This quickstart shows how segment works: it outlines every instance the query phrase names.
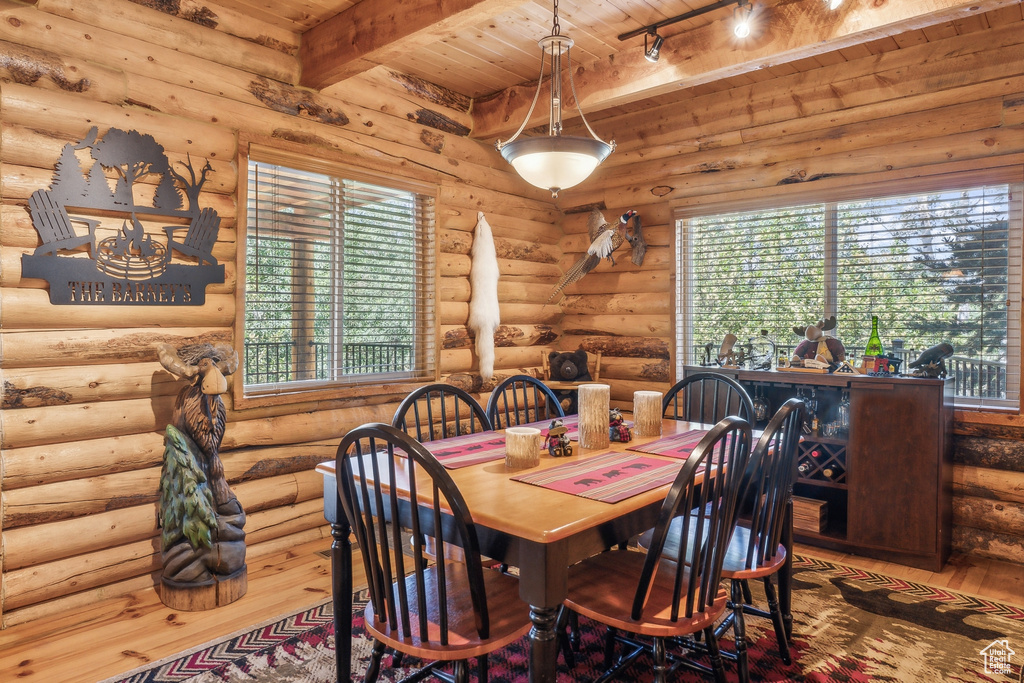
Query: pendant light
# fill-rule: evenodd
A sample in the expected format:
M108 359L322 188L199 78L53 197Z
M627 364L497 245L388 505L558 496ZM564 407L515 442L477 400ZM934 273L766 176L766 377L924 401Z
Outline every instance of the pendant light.
M586 179L593 171L615 149L615 141L607 143L598 138L584 117L574 86L570 53L573 42L568 36L561 35L558 19L558 0L554 0L552 34L537 41L542 51L539 77L535 96L524 121L515 134L506 142L498 140L495 146L505 160L510 163L524 180L537 187L550 190L554 199L559 191L576 185ZM550 55L550 103L548 132L546 136L518 139L532 115L540 95L547 55ZM570 91L583 122L592 137L562 136L562 58L564 54L569 75Z

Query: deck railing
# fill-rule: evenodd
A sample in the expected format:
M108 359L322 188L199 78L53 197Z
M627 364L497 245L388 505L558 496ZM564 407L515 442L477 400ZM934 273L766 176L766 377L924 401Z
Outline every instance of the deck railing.
M340 369L332 373L333 361L330 344L318 342L309 342L305 358L300 358L294 341L279 342L246 342L245 347L245 384L279 383L302 379L317 380L327 380L339 376L362 374L380 374L413 370L413 346L406 344L378 343L347 343L341 345Z
M1005 362L981 360L965 356L954 355L944 360L948 374L954 381L954 396L968 398L1006 398L1007 371ZM904 374L909 372L908 364L917 359L923 350L904 348L896 351L896 355L903 360L901 370ZM776 358L781 355L790 357L795 346L777 345ZM847 358L859 358L863 351L863 347L854 347L846 346ZM705 346L696 346L693 357L699 362L705 355ZM717 345L711 352L717 352Z

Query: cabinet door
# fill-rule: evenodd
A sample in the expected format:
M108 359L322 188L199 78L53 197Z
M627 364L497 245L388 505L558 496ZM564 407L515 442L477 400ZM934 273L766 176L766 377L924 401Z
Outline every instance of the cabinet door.
M851 387L851 420L849 450L848 507L848 538L853 543L914 553L936 553L938 549L938 494L940 463L939 440L942 404L941 395L934 387L880 381L854 382Z

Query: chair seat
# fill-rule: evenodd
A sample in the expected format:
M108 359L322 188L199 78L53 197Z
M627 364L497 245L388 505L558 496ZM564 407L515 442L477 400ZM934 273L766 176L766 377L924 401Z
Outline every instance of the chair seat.
M457 571L458 565L449 565L445 579L448 601L448 629L449 645L443 646L439 644L440 630L436 601L438 574L435 568L429 568L425 573L427 604L428 636L431 642L424 642L418 634L417 591L413 574L406 578L406 589L409 593L412 610L410 614L413 636L403 638L400 630L393 630L387 622L379 623L371 601L364 610L366 628L369 633L387 646L407 654L425 659L452 661L486 654L517 640L527 633L531 626L529 606L518 599L518 582L516 578L494 571L483 571L490 625L490 637L484 641L479 637L470 598L470 591L465 572Z
M774 558L763 564L757 563L757 557L754 558L754 567L746 568L746 559L750 538L750 528L738 524L734 531L723 563L722 578L732 580L756 579L771 575L780 569L786 558L786 551L783 545L779 544ZM678 540L681 533L681 517L672 521L663 554L675 554L678 550ZM650 547L653 530L648 530L638 537L638 546L645 549ZM692 529L690 535L692 540Z
M641 621L631 619L632 602L645 558L642 552L613 550L595 556L570 567L567 606L582 615L592 618L612 627L647 636L668 637L692 633L712 625L726 607L727 593L720 585L714 600L705 611L694 613L689 619L682 614L674 623L670 618L676 564L668 560L663 560L654 578Z
M766 563L759 563L757 556L753 558L753 567L746 568L746 558L750 540L750 528L737 526L735 530L723 564L722 579L737 580L755 579L771 575L779 571L786 559L787 554L784 546L780 544L777 549L774 557Z

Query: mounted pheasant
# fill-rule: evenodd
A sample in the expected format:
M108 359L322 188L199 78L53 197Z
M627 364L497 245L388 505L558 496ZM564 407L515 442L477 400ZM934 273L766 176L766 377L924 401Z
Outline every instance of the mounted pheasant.
M626 240L626 225L631 218L636 215L636 211L630 210L622 214L619 218L617 224L608 223L599 209L593 209L588 221L588 230L590 242L587 252L565 272L548 299L548 303L566 287L580 280L600 263L601 258L608 258L611 263L615 265L613 254Z

